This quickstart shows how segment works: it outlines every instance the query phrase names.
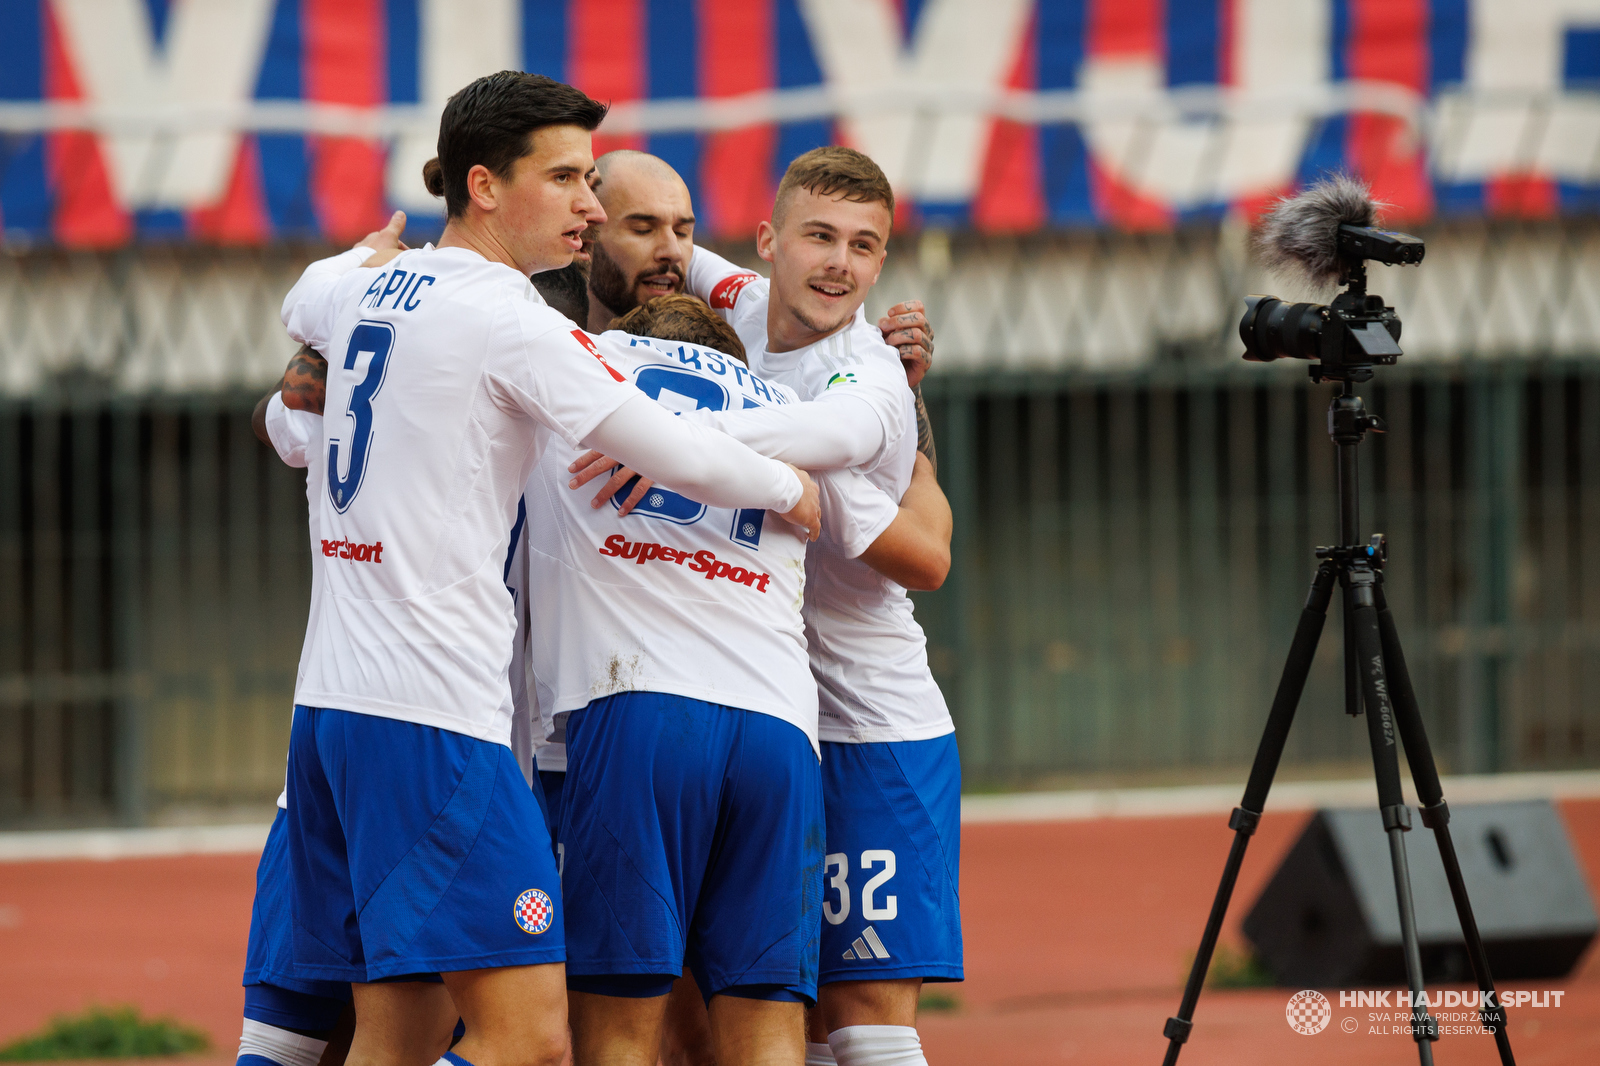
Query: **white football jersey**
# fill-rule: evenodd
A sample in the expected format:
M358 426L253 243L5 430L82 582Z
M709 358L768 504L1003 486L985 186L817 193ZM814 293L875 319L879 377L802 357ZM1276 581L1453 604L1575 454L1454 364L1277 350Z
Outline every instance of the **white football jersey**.
M851 743L918 740L945 735L955 730L945 702L928 666L925 636L915 620L907 590L854 557L864 549L843 542L833 531L849 524L835 512L841 500L823 492L824 532L806 558L807 587L804 610L810 665L818 687L820 740ZM885 430L880 454L856 469L893 500L900 501L910 483L916 452L914 401L897 353L860 309L851 325L816 343L791 352L771 353L766 348L770 281L700 247L694 248L685 289L709 302L738 332L753 369L765 378L791 387L804 401L814 399L831 389L849 389L871 405Z
M795 724L816 746L817 690L808 667L801 607L805 581L803 531L767 511L706 507L656 485L630 515L617 515L625 490L598 509L590 506L598 481L572 491L568 466L583 450L557 441L546 450L527 485L528 504L553 518L529 527L530 600L534 617L561 617L562 625L534 626L530 654L540 711L547 723L547 743L537 752L540 770L564 770L564 727L566 714L617 691L665 692L770 715ZM721 353L685 344L610 332L607 360L640 389L673 412L792 404L796 396Z
M538 455L553 436L575 444L633 394L574 334L569 321L543 304L526 277L464 248L406 250L382 268L361 268L333 277L340 264L313 264L285 301L284 320L292 337L328 355L323 446L313 460L325 466L326 489L318 499L324 589L314 622L315 646L297 690L295 702L410 721L505 744L511 740L511 699L507 679L516 622L503 571L520 491Z
M530 782L539 724L526 655L529 637L528 599L525 588L527 569L525 528L526 506L520 499L516 519L510 533L510 548L502 573L508 592L512 595L517 627L509 672L512 713L511 747ZM310 540L313 556L322 556L318 519L320 511L317 504L325 482L322 463L307 463L310 456L321 453L323 417L311 412L286 408L280 394L273 394L266 411L266 428L275 450L287 466L306 469ZM323 581L321 566L312 566L311 618L315 620ZM297 673L297 687L316 644L315 632L309 626ZM286 791L278 798L278 806L286 808Z
M322 435L322 417L314 413L288 408L282 401L281 393L275 393L268 402L265 420L268 436L280 458L287 466L306 469L310 545L314 557L320 555L320 545L317 501L322 491L323 479L321 464L309 463L309 457L320 450ZM308 627L297 670L296 688L304 674L314 639L310 622L317 618L317 607L323 582L321 566L313 565ZM287 807L286 787L277 800L279 808Z

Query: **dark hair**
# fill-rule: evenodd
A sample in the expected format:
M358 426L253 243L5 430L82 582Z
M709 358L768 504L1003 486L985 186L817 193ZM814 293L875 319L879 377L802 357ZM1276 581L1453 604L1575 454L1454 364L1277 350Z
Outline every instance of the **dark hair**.
M608 329L618 329L638 335L691 344L721 352L746 363L747 359L744 347L733 327L701 300L685 294L668 294L651 299L609 322Z
M582 263L575 260L566 267L533 274L530 279L534 287L549 306L573 321L576 325L586 328L588 313L588 279Z
M893 218L895 202L891 185L879 166L868 156L854 149L841 146L824 146L806 152L791 162L780 182L775 198L773 223L779 224L786 207L786 198L797 189L804 189L824 197L841 197L848 201L862 203L883 203Z
M468 203L467 176L472 167L481 164L498 177L507 175L515 162L532 151L531 133L547 126L574 125L593 132L609 109L579 90L545 76L517 71L503 71L479 78L450 97L441 116L437 146L438 155L423 165L423 181L430 194L444 197L449 218L463 215Z

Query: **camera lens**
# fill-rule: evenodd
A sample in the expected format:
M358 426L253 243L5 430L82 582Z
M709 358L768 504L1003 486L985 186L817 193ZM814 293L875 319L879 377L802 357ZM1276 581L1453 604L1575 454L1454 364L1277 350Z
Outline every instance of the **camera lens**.
M1247 310L1240 322L1239 333L1246 350L1243 358L1250 361L1267 362L1286 357L1312 360L1320 357L1320 334L1327 306L1309 303L1290 304L1271 296L1254 295L1246 297Z

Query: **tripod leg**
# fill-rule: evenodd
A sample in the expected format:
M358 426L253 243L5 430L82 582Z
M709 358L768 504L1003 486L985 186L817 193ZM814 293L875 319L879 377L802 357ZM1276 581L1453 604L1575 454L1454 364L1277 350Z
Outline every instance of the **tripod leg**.
M1371 570L1358 570L1351 573L1351 594L1346 603L1353 603L1353 625L1356 632L1366 716L1383 824L1388 837L1398 906L1407 981L1411 991L1411 1023L1422 1066L1432 1066L1431 1041L1438 1039L1437 1026L1427 1010L1404 837L1410 826L1410 810L1404 803L1398 767L1396 726L1385 671L1381 635L1372 592L1375 576Z
M1231 814L1229 824L1235 835L1194 962L1191 967L1178 1014L1165 1022L1164 1035L1169 1041L1163 1066L1174 1066L1191 1031L1194 1012L1250 838L1258 824L1320 639L1338 568L1329 560L1319 565L1299 621L1255 758L1242 802Z
M1359 716L1362 712L1362 693L1359 668L1358 641L1354 628L1353 606L1347 592L1341 604L1341 617L1343 629L1343 653L1345 709L1348 716Z
M1468 950L1468 957L1485 1004L1480 1013L1484 1025L1492 1030L1503 1066L1514 1066L1515 1062L1506 1028L1505 1011L1500 1006L1487 959L1448 826L1449 813L1413 689L1393 616L1388 608L1380 579L1374 590L1384 659L1398 726L1419 799L1422 823L1433 830Z

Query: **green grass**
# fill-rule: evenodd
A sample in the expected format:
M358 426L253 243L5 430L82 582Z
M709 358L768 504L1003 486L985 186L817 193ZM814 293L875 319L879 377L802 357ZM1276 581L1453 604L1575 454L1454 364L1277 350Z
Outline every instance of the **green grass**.
M1276 983L1273 976L1253 953L1247 950L1241 951L1224 944L1218 944L1213 954L1206 982L1208 988L1225 989L1271 987Z
M150 1020L140 1018L136 1009L130 1006L107 1008L93 1006L75 1016L57 1016L41 1031L0 1046L0 1062L30 1062L60 1060L171 1056L204 1050L209 1042L205 1034L167 1017Z
M960 1000L954 995L944 992L925 989L921 992L918 1007L920 1012L937 1013L954 1013L960 1010L961 1004Z

